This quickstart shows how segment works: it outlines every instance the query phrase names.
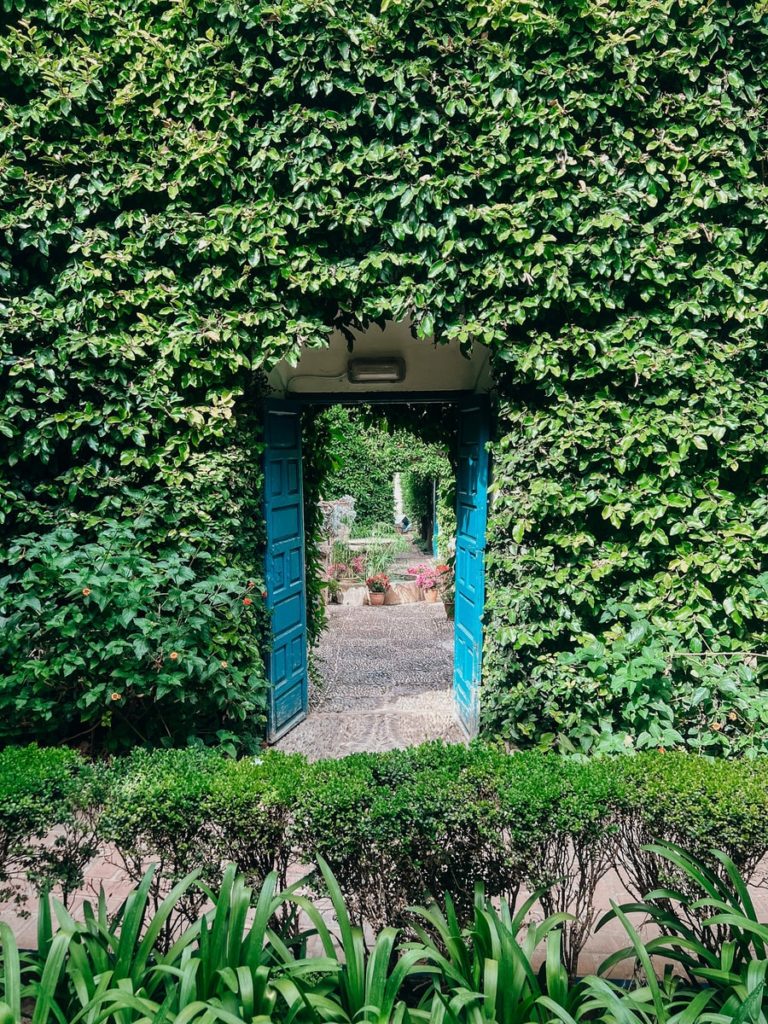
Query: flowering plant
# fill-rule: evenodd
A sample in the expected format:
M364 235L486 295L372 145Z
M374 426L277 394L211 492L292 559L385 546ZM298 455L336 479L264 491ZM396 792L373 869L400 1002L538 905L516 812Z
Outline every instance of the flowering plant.
M356 555L351 561L351 568L355 576L359 577L363 577L365 573L366 563L366 558L362 555Z
M389 577L384 573L380 573L370 577L365 582L370 593L385 593L390 585Z
M326 575L328 579L339 580L345 577L349 570L349 566L345 563L341 562L331 563L326 570Z
M431 566L426 563L422 563L410 567L406 570L408 575L418 576L431 570Z
M444 600L454 601L454 572L452 567L446 564L436 566L435 571L437 575L436 580L436 584L441 596Z
M451 571L449 566L441 565L434 567L424 564L408 568L408 575L414 575L416 584L423 590L430 590L437 588L442 592L452 586Z

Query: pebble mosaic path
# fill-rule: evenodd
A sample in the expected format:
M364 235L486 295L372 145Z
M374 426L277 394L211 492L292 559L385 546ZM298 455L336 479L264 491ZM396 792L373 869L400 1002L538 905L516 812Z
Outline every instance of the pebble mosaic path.
M444 605L421 602L413 604L385 606L328 605L329 624L315 652L321 682L310 693L310 715L278 743L276 748L288 752L301 752L311 759L343 756L355 752L389 750L439 738L460 743L462 735L453 713L451 688L453 669L453 623L446 618Z

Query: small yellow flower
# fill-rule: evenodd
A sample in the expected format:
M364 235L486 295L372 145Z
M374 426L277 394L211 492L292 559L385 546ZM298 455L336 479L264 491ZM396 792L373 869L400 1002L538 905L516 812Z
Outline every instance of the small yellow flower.
M174 651L172 651L169 656L172 661L173 659L173 661L177 660L179 656L178 652Z
M121 700L122 698L121 694L117 693L118 692L114 692L111 694L111 698L112 702Z
M737 719L737 715L735 711L731 711L728 715L729 720L734 721Z
M91 593L91 589L87 587L83 587L82 592L83 596L89 596Z
M715 731L721 731L723 726L722 727L722 723L718 722L714 722L713 724L712 722L712 729Z
M225 659L220 662L221 668L225 669L228 667L228 663Z

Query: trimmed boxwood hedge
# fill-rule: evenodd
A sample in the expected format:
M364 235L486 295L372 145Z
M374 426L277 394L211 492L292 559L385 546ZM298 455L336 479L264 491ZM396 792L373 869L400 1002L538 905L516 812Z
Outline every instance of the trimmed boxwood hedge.
M723 874L712 850L723 850L748 879L757 877L759 863L768 852L768 759L725 761L687 754L659 754L582 759L535 751L510 754L500 747L476 743L468 747L433 742L416 748L309 763L301 756L272 752L235 761L212 749L140 751L98 767L57 749L9 748L0 756L0 789L11 812L4 820L1 877L11 895L26 876L39 888L64 880L66 897L98 848L138 883L150 862L158 865L150 894L157 905L172 886L194 868L210 883L227 863L235 863L256 888L273 869L282 886L302 876L320 854L332 867L353 916L376 925L402 922L406 907L449 893L461 917L471 914L475 885L480 882L489 896L502 895L515 904L523 891L538 891L545 913L575 914L563 929L563 957L573 972L582 945L596 922L596 886L615 869L634 897L691 883L646 846L655 840L679 844ZM199 911L204 894L189 892L168 924L166 940ZM686 911L697 935L711 909ZM52 828L60 838L55 864L45 837ZM309 883L322 893L319 878Z
M118 553L139 552L164 588L174 585L169 559L195 575L198 550L211 556L203 574L215 591L219 573L233 569L242 585L261 576L259 437L253 414L263 371L306 345L323 345L331 326L412 315L420 337L490 345L500 399L489 544L488 626L482 701L485 726L517 741L588 749L625 743L735 749L765 737L766 596L768 355L766 351L766 23L762 2L679 0L517 0L491 5L473 0L391 0L370 6L339 0L173 4L151 0L8 0L0 17L0 436L0 517L17 544L0 572L1 659L0 718L13 721L17 736L88 734L115 744L195 735L253 744L263 702L265 623L222 610L211 630L190 628L188 665L195 692L209 694L188 718L181 688L154 684L176 614L146 625L148 643L136 643L117 606L108 644L99 644L100 620L85 616L75 628L91 642L74 658L67 654L76 592L36 566L56 527L72 530L77 548L98 540L106 524L138 524ZM105 684L118 664L127 669L126 715Z

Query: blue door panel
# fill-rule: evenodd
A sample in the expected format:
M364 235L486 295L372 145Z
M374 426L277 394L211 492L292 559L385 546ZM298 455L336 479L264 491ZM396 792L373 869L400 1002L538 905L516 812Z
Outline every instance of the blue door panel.
M457 529L455 575L454 680L454 698L458 719L469 737L477 735L479 714L479 692L482 663L482 619L484 607L484 558L487 511L488 461L487 449L489 417L487 399L479 396L466 399L459 408L459 442L457 480Z
M298 406L283 401L265 403L264 419L265 437L265 514L267 537L265 568L268 607L271 614L272 642L268 663L270 690L268 713L268 740L273 742L306 717L308 700L306 614L301 446L301 412Z

